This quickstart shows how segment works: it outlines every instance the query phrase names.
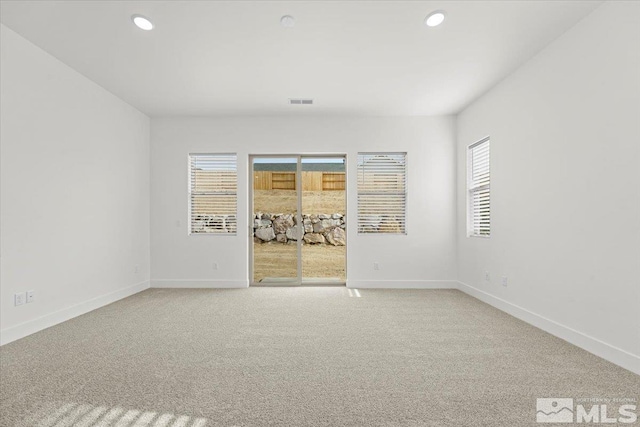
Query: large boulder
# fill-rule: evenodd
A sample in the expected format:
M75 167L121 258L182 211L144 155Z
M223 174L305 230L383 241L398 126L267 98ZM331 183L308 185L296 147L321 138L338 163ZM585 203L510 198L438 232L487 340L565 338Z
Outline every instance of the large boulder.
M341 225L341 221L338 219L323 219L318 222L314 224L313 225L313 232L316 233L324 233L335 227L339 227Z
M313 225L313 232L316 233L323 233L327 231L332 227L332 223L331 220L327 219L323 219L318 222L314 224Z
M273 220L273 227L276 234L285 234L288 229L294 226L294 222L292 216L293 215L283 215L278 217Z
M313 225L309 219L305 219L304 221L303 219L304 232L307 233L312 233L313 231Z
M297 227L293 227L286 230L286 238L290 240L299 240L301 236L299 235L304 234L299 231L299 227L295 226Z
M326 238L327 242L335 246L346 246L346 233L342 228L336 227L325 233L324 236Z
M309 244L320 244L325 243L325 239L323 235L318 233L308 233L304 235L304 241Z
M275 239L276 237L275 232L274 234L274 229L270 227L271 228L262 228L255 230L254 235L263 241L270 241Z
M272 221L268 220L260 219L255 219L254 222L254 228L264 228L271 227L272 225Z
M322 221L320 221L313 224L312 228L313 233L322 233L327 230L326 229L322 223Z

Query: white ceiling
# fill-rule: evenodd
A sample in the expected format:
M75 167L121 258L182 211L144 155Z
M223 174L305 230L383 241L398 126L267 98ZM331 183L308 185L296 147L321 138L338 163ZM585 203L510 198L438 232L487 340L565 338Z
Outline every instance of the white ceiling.
M285 114L356 115L432 115L456 113L527 60L598 6L600 1L237 1L3 1L0 8L1 22L121 98L149 115L270 115ZM430 28L422 24L426 15L435 9L445 9L448 17L442 27ZM138 29L130 21L134 12L148 16L157 27L148 33ZM289 106L287 98L314 98L314 106ZM296 21L292 29L283 28L278 21L285 13L294 16Z

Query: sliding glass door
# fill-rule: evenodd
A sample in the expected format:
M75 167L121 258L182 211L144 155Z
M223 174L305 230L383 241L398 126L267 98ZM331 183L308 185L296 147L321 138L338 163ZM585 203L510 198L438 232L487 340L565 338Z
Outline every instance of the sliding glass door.
M344 156L257 156L251 156L251 172L253 180L251 202L252 227L251 234L251 284L270 285L295 285L344 284L346 280L346 175Z

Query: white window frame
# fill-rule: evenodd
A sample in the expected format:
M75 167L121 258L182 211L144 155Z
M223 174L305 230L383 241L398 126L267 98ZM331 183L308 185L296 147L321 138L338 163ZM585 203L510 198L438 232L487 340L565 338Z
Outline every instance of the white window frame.
M357 198L358 202L357 223L357 233L360 235L407 235L408 199L408 184L407 180L408 174L408 152L358 152L356 165L357 169ZM389 232L376 230L368 231L364 231L368 225L363 220L364 215L361 214L362 203L362 197L370 196L395 194L393 192L385 191L372 191L361 187L361 174L364 174L362 159L366 156L403 156L403 161L402 176L404 188L396 194L403 197L404 204L402 207L401 232Z
M206 235L229 236L236 236L238 229L238 158L237 153L189 153L188 158L188 235ZM227 164L231 162L235 165L235 180L230 181L235 185L235 190L199 191L195 191L194 187L195 185L193 178L194 174L193 168L194 164L194 159L199 157L205 158L209 156L212 160L217 157L224 160ZM224 220L224 231L211 228L207 231L201 227L194 227L193 204L195 196L213 196L213 200L217 196L235 196L232 203L234 214L220 214L220 216L227 216ZM231 215L235 218L235 224L228 220Z
M491 154L490 137L488 136L466 147L467 149L467 237L491 238L491 235L491 169ZM487 200L489 212L488 228L486 233L480 232L480 226L476 227L475 220L474 197L484 192L488 192L488 200ZM486 167L488 175L488 182L475 183L473 178L474 174L473 155L474 149L487 145L488 154Z

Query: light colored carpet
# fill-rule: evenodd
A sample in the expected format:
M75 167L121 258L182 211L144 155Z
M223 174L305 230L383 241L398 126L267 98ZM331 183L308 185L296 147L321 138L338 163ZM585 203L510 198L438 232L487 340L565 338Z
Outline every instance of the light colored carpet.
M357 293L341 287L294 288L257 288L238 290L190 290L152 289L0 348L0 426L116 426L121 427L308 426L535 426L536 397L640 398L640 377L507 315L456 290L361 290Z

